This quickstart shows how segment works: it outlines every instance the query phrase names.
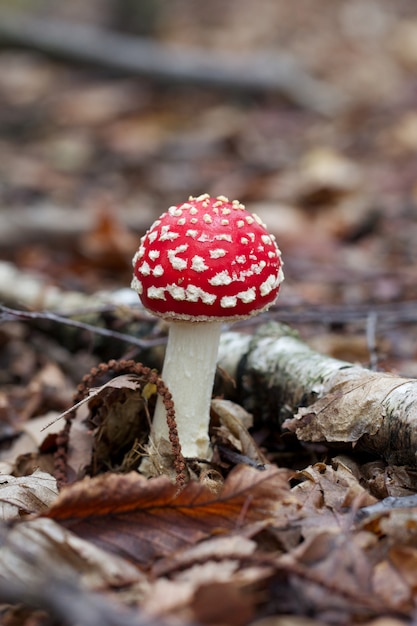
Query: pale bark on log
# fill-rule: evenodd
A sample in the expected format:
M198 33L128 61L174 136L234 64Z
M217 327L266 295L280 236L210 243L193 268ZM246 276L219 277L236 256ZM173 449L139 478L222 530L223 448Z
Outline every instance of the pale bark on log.
M108 291L100 291L90 294L67 290L51 283L47 276L28 270L21 269L12 263L0 260L0 302L12 306L23 306L40 312L44 310L66 315L77 314L87 311L89 315L99 317L102 311L116 307L141 308L137 294L129 287ZM371 305L329 305L303 306L280 303L279 307L272 307L264 318L283 321L292 324L333 324L364 323L370 315L377 315L379 325L397 325L401 323L413 324L417 323L417 301L401 301L393 304L386 303ZM3 242L2 221L0 223L0 246ZM259 326L259 318L253 319L253 325ZM8 231L9 241L15 242ZM30 230L33 224L28 220ZM142 308L143 315L148 315ZM65 217L61 221L66 222Z
M61 290L58 286L50 284L46 278L33 272L21 270L11 263L0 261L0 322L40 320L49 321L56 324L65 325L85 331L146 349L164 342L162 339L142 339L127 333L123 333L103 327L102 320L102 312L108 310L119 311L137 309L135 315L136 321L140 317L148 326L153 317L141 307L136 293L128 288L121 289L111 292L104 291L88 294L76 291L69 291ZM18 309L11 309L3 303L20 307Z
M68 291L50 283L46 277L35 272L22 270L10 262L0 261L0 304L5 303L10 305L26 307L32 310L40 311L45 310L49 311L53 310L62 314L69 314L79 311L100 312L101 308L107 305L122 306L131 306L138 301L137 295L129 288L112 291L102 291L91 294L87 294L77 291Z
M274 421L277 427L295 432L299 440L313 442L324 442L330 446L348 445L362 451L378 455L391 464L417 466L417 380L374 371L318 353L309 347L287 326L271 322L264 325L252 336L234 332L224 333L221 339L218 365L236 380L239 401L258 419Z
M417 466L417 380L371 371L365 368L320 354L309 347L288 326L272 322L262 325L254 335L227 331L221 335L218 365L236 380L238 401L259 420L273 420L280 429L284 425L304 441L321 441L333 445L347 444L378 455L393 464ZM70 314L75 311L99 318L101 309L114 305L131 307L138 303L136 295L129 289L91 295L63 291L33 273L21 271L10 263L0 262L0 302L16 303L41 312L48 319L48 308ZM119 338L142 347L154 346L160 339L146 341L118 333ZM115 332L89 326L89 330L115 337ZM14 319L13 315L9 316L6 307L0 307L0 319ZM65 322L52 313L54 321ZM412 312L405 309L406 320ZM79 323L85 330L88 325Z

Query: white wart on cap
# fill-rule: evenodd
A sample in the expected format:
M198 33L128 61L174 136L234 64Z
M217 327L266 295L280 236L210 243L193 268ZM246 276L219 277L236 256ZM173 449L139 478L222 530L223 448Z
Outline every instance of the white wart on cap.
M154 223L141 240L141 244L133 260L134 272L132 287L137 292L146 308L164 319L191 321L230 321L246 318L269 308L275 301L283 278L281 255L273 235L269 234L261 220L255 215L251 214L237 201L230 201L224 197L213 198L205 194L169 209Z

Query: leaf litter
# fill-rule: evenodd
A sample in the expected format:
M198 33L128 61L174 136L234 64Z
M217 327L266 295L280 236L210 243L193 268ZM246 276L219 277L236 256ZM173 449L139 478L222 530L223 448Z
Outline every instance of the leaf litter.
M125 355L126 337L135 335L129 350L145 362L141 337L154 339L159 331L142 312L129 312L128 330L116 340L117 330L126 327L122 311L117 308L99 315L81 313L77 330L47 318L5 323L0 328L1 363L0 430L2 444L0 577L1 617L8 626L51 623L47 613L63 623L98 624L217 624L269 626L334 624L413 625L416 612L417 515L415 468L363 456L358 446L331 453L324 444L334 438L351 442L375 429L379 416L368 410L373 381L363 388L360 406L351 387L300 412L293 424L314 430L315 444L285 437L265 424L250 422L237 392L234 406L220 397L213 403L213 436L218 444L214 469L192 468L194 479L178 491L172 459L161 469L171 476L146 479L137 473L153 399L152 391L124 376L98 386L81 403L71 427L70 483L59 491L52 475L52 457L60 433L37 434L26 444L20 434L46 415L60 415L69 405L69 393L96 362ZM34 303L14 285L16 301L35 309L48 289L63 285L74 293L128 284L136 238L130 232L141 232L175 198L209 189L238 196L250 203L275 230L285 251L288 280L282 308L294 316L300 304L325 319L331 302L343 311L392 303L413 304L416 296L415 249L416 227L415 154L417 145L412 97L416 68L414 6L405 1L398 10L388 2L320 3L320 10L288 10L288 2L230 3L216 22L194 3L172 3L174 14L160 24L160 34L176 41L242 47L275 46L279 36L297 56L339 87L345 84L357 103L347 115L325 120L275 101L251 103L204 96L169 97L148 85L83 75L35 55L6 52L2 58L0 129L2 133L1 188L2 210L0 240L4 257L47 278ZM301 308L301 330L321 351L416 376L415 317L403 307L405 323L378 313L373 344L365 335L363 323L345 318L326 324L308 324ZM92 332L98 323L107 334L105 340ZM123 433L117 427L121 417L129 424ZM19 602L37 610L22 614ZM142 416L136 432L132 426L137 412ZM158 354L149 354L155 366L159 366ZM159 469L161 449L153 453ZM260 20L263 10L274 19ZM118 439L117 453L108 444Z
M413 564L416 558L415 523L417 506L413 498L381 501L372 494L359 465L355 465L348 456L336 455L330 463L320 461L297 471L268 463L268 456L256 444L246 426L251 426L251 417L234 403L218 400L213 403L214 419L218 418L217 440L240 455L237 467L228 457L220 456L218 472L224 478L212 489L204 472L180 488L167 475L149 479L134 471L99 470L68 484L58 493L55 481L49 474L36 473L19 478L5 476L3 516L13 525L5 533L4 545L0 552L1 569L11 581L22 582L22 572L26 571L30 581L35 570L42 576L60 569L60 576L70 580L76 576L83 588L99 590L123 605L126 601L154 618L216 624L227 616L227 623L239 625L252 621L259 613L312 612L327 624L342 618L352 622L369 621L384 614L408 619L414 607ZM129 407L124 401L118 408L113 392L131 392L133 387L143 401L151 399L154 390L145 388L148 383L123 374L94 389L80 408L81 425L95 409L101 393L100 410L120 417ZM84 451L84 466L91 457L92 445ZM93 440L96 432L89 426L83 434ZM15 552L15 544L30 547Z

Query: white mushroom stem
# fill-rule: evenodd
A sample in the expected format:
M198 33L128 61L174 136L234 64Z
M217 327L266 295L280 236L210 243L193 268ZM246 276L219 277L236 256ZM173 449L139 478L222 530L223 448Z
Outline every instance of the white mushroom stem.
M170 327L164 363L161 376L173 396L178 434L184 456L209 459L211 455L208 430L209 426L211 397L216 368L218 348L222 326L222 322L183 322L176 321L170 323ZM161 397L158 397L153 423L153 437L155 445L163 438L168 440L168 429L166 419L166 412Z

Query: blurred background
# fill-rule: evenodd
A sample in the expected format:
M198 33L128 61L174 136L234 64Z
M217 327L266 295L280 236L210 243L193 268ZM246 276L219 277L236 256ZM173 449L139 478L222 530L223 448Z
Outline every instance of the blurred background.
M296 325L321 350L367 364L372 343L383 366L416 376L417 261L417 8L414 0L267 0L212 0L203 3L190 0L32 0L0 1L0 257L23 270L36 271L61 288L88 292L130 285L130 260L144 231L161 212L190 196L206 192L238 199L261 216L275 234L284 254L286 280L273 315Z

